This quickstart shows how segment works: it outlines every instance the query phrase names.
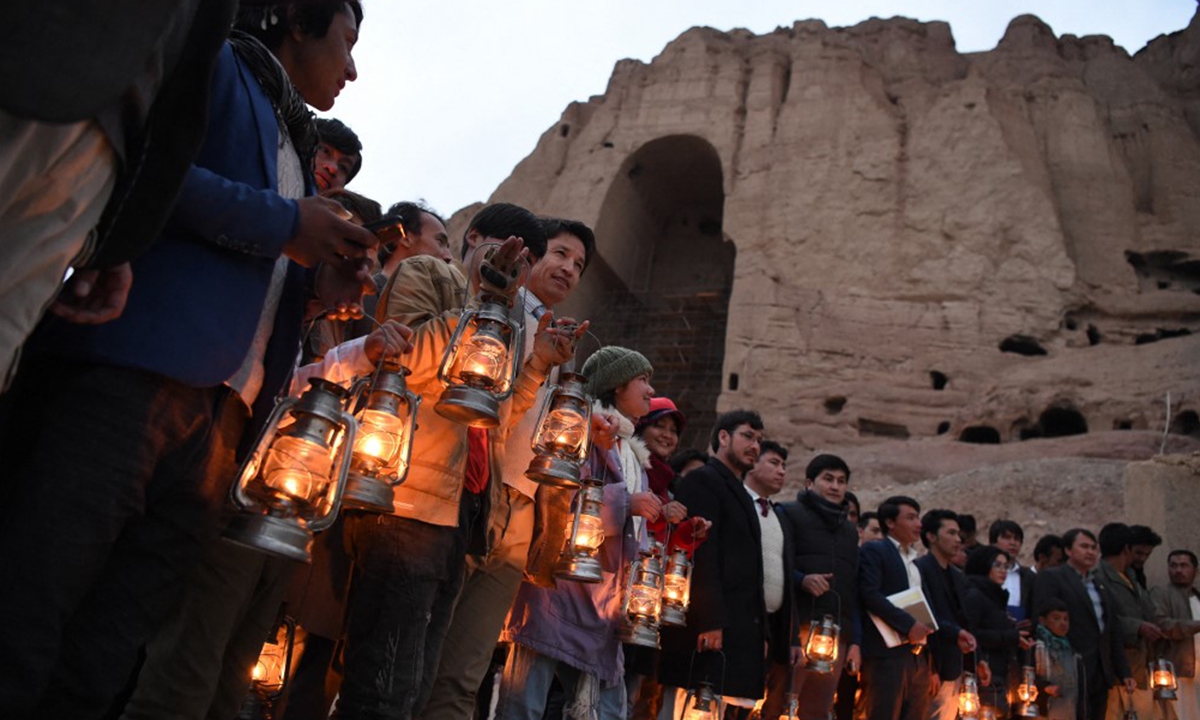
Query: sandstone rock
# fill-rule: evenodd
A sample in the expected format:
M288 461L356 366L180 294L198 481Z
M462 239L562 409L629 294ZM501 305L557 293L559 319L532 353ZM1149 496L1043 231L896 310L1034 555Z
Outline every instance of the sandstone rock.
M1014 19L994 51L961 54L946 24L876 18L847 29L807 20L762 36L695 27L674 40L652 62L620 61L604 94L570 106L490 199L522 203L541 213L578 218L596 227L600 249L570 309L591 317L600 339L643 349L656 366L654 385L693 417L686 440L701 446L716 411L749 406L763 413L770 435L792 447L799 465L811 450L843 452L863 465L867 486L887 482L887 462L899 468L895 481L959 482L973 468L1067 454L1128 460L1150 458L1165 427L1200 438L1200 334L1200 269L1200 22L1153 41L1133 57L1107 38L1062 36L1028 14ZM1090 438L1078 444L1025 439L1081 430ZM1000 442L999 448L957 442L963 436ZM1173 417L1164 414L1167 392L1173 397Z

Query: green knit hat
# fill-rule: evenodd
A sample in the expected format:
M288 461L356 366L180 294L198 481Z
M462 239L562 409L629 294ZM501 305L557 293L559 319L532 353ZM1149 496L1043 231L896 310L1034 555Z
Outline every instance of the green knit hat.
M607 346L601 348L591 355L583 365L582 372L587 378L584 390L593 397L597 397L606 392L617 388L640 375L653 373L653 369L646 357L636 351L616 346Z

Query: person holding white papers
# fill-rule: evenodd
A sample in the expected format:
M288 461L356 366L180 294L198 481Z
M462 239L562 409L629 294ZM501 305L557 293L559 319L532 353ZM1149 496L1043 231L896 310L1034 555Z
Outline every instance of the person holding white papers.
M864 610L871 614L871 622L862 622L862 653L863 657L861 707L858 715L865 720L925 720L929 702L929 659L922 651L925 640L935 628L914 616L923 600L913 605L888 598L909 590L921 591L921 574L915 563L919 552L916 547L921 528L919 504L912 497L896 496L886 500L878 509L879 520L885 535L884 539L869 542L860 547L858 576L859 596ZM881 628L891 637L884 639Z

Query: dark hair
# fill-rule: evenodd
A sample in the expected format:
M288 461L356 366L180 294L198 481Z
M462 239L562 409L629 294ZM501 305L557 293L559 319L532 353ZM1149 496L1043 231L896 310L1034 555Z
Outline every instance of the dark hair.
M805 470L805 477L810 480L815 479L822 471L829 470L839 470L845 473L848 481L850 477L850 470L846 462L841 458L835 455L829 454L819 454L810 461Z
M289 35L293 27L297 28L306 35L316 38L324 38L335 16L348 8L355 18L357 27L362 25L363 11L359 0L307 0L302 2L251 5L244 3L240 4L234 22L234 29L242 31L256 38L273 53L277 53L285 37Z
M786 462L788 458L788 450L779 443L771 440L765 440L760 443L760 458L769 452L778 455Z
M844 497L846 503L854 505L857 512L861 515L861 503L858 497L852 491L846 490Z
M724 431L732 435L735 429L742 425L749 425L752 429L761 431L764 427L761 418L757 412L746 410L735 410L721 414L718 418L711 435L711 447L713 451L717 451L720 445L719 440L720 431Z
M419 235L423 228L423 214L429 214L445 225L446 221L434 210L422 202L401 201L394 204L389 208L387 215L397 217L407 235Z
M987 576L991 570L996 558L1002 555L1011 563L1014 559L1007 552L993 546L980 546L969 553L964 571L968 575Z
M858 523L859 529L864 529L868 526L871 519L875 519L879 523L879 516L877 512L873 511L868 511L864 512L860 512Z
M1120 554L1132 545L1132 534L1128 525L1121 523L1108 523L1102 527L1099 536L1100 555L1105 558L1112 557Z
M958 520L960 531L971 533L975 533L977 529L976 518L971 514L958 514Z
M936 536L944 521L953 521L957 524L957 514L951 510L945 509L932 509L923 515L921 521L921 539L924 546L928 548L930 544L927 536L930 534Z
M540 219L548 247L549 241L563 234L570 234L578 238L584 247L585 254L583 266L585 272L595 251L595 236L593 230L581 221L549 217L544 217Z
M1049 557L1055 547L1064 550L1062 537L1053 534L1049 534L1040 538L1034 547L1033 554L1035 561L1043 557Z
M668 464L677 475L681 473L683 468L688 464L697 460L703 463L707 463L708 456L702 451L691 448L676 451L668 460Z
M1131 535L1131 545L1144 545L1152 547L1159 547L1163 541L1162 537L1160 536L1149 527L1144 525L1133 525L1129 527Z
M1014 535L1019 541L1024 542L1024 533L1021 525L1012 520L1006 519L998 519L992 523L989 529L989 543L994 544L1003 535Z
M331 118L317 118L316 123L318 131L319 141L329 145L345 155L354 156L355 160L347 178L347 182L355 177L361 168L362 164L362 144L355 132L339 120Z
M1197 555L1190 550L1182 549L1172 550L1168 555L1168 562L1172 557L1179 556L1186 556L1190 561L1194 568L1200 566L1200 562L1198 562Z
M1069 614L1069 608L1065 600L1054 596L1048 596L1039 601L1038 612L1038 617L1044 617L1052 612L1065 612Z
M381 207L379 203L362 195L343 188L329 193L327 197L337 202L347 210L356 215L365 223L374 222L382 218Z
M531 257L540 259L546 252L547 239L541 223L535 215L525 208L509 203L494 203L481 209L472 219L467 229L468 235L473 229L483 237L490 237L504 240L511 236L521 237ZM464 236L461 259L465 259L467 253L468 245Z
M913 508L920 514L920 505L915 499L905 496L893 496L886 499L878 508L877 514L881 530L885 536L889 535L887 524L888 521L895 522L899 516L900 510L900 506L905 505Z
M1089 530L1081 528L1074 528L1065 532L1062 536L1064 551L1073 547L1079 535L1083 535L1096 543L1096 536Z

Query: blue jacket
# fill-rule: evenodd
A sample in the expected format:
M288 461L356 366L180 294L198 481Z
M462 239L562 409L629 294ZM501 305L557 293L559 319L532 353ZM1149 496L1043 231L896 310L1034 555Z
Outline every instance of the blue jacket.
M915 623L914 618L888 601L885 597L909 588L908 575L899 552L892 542L887 538L866 543L859 548L858 584L863 613L861 622L862 634L862 653L864 657L882 657L901 656L911 652L910 647L906 644L893 648L888 648L872 620L866 613L877 615L903 636L907 634Z
M275 193L279 131L273 106L247 67L237 59L227 43L216 60L209 111L210 128L201 150L188 174L165 231L146 253L133 262L134 282L125 312L119 319L100 326L80 326L51 319L45 322L31 352L43 351L84 361L141 369L166 376L195 387L217 386L233 375L243 362L257 327L275 261L300 222L298 204ZM303 269L291 263L265 361L266 373L260 399L268 403L283 385L296 359L303 312Z

